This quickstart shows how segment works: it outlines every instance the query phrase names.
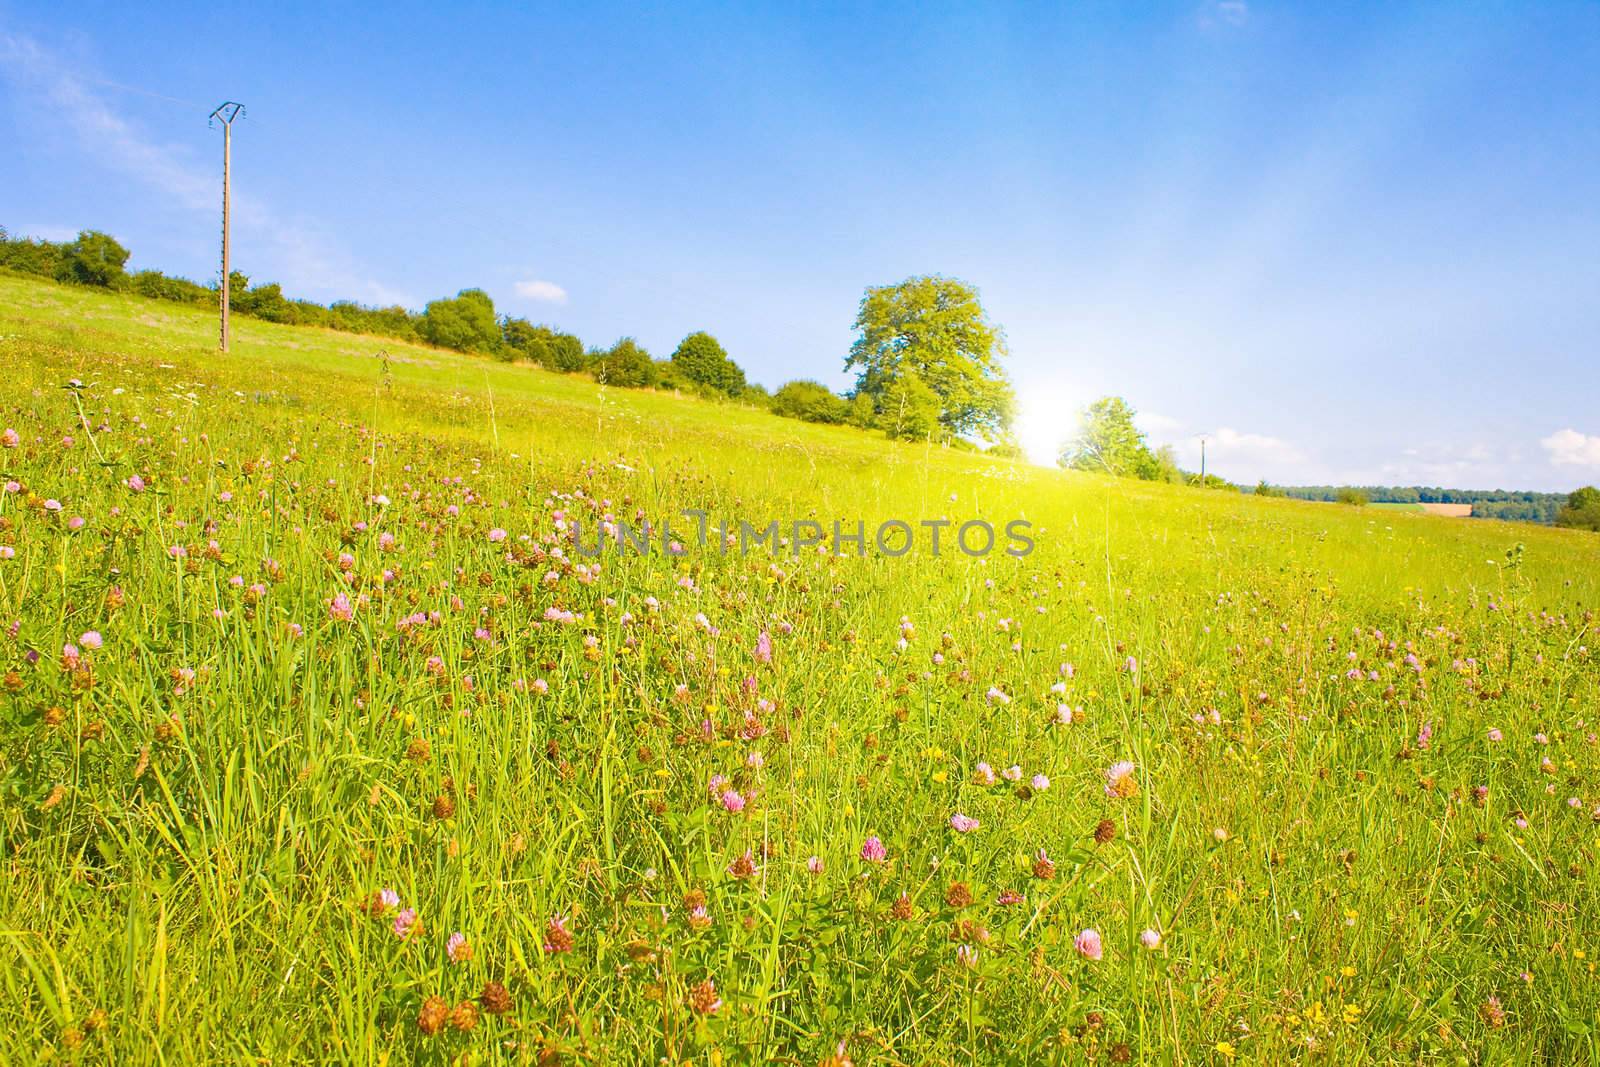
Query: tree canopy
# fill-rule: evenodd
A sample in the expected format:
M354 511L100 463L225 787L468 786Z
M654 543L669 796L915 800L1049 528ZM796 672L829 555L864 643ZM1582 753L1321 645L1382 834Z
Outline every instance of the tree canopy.
M1571 493L1565 505L1558 511L1555 521L1558 526L1596 531L1600 531L1600 488L1593 486L1585 486Z
M58 280L103 287L115 287L125 278L125 264L131 253L114 238L100 231L87 230L79 233L78 237L63 248L57 274Z
M473 288L460 291L456 298L431 301L426 306L422 331L423 337L432 344L463 351L492 352L501 342L501 332L492 300L485 291Z
M671 356L672 363L686 380L709 391L736 397L745 387L745 373L729 356L721 344L710 333L698 331L685 337Z
M1061 466L1079 470L1104 472L1120 476L1137 476L1141 468L1149 464L1151 455L1143 433L1135 426L1133 409L1121 397L1104 397L1094 402L1082 413L1076 436L1065 445L1058 461Z
M797 380L784 384L772 397L771 410L776 414L811 422L828 423L839 423L845 420L848 409L847 401L820 383L810 380Z
M648 352L631 337L624 337L592 361L591 372L597 380L609 385L624 387L643 387L653 385L657 382L656 368Z
M1002 332L988 320L974 287L955 279L932 275L911 278L895 285L868 288L863 296L854 325L858 335L845 362L845 369L857 371L856 393L871 397L876 415L894 418L890 409L927 389L937 401L936 429L944 436L994 438L1009 428L1014 408L1013 392L1000 363L1006 352ZM907 381L914 375L920 386Z

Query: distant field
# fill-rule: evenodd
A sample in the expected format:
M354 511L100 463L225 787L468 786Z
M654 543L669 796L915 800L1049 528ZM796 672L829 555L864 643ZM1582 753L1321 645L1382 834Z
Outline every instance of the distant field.
M216 355L211 317L186 309L0 276L0 427L16 437L0 454L0 982L0 1062L169 1063L1590 1063L1599 1062L1600 686L1593 609L1600 600L1600 536L1097 478L778 419L760 410L659 395L384 340L235 319L235 353ZM688 508L725 520L1031 522L1032 554L729 553L697 545ZM670 520L691 547L686 556L580 555L572 534L639 519Z

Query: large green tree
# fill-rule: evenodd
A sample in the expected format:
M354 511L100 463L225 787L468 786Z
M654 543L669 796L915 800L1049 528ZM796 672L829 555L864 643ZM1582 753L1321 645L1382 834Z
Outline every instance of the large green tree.
M441 347L471 352L491 352L501 344L501 330L491 297L480 289L468 289L460 292L456 298L431 301L426 305L422 326L424 340Z
M867 288L853 326L859 332L844 366L858 373L856 392L871 397L878 415L888 417L891 402L921 388L897 384L912 374L938 399L938 427L942 435L993 439L1009 428L1014 408L1013 392L1000 363L1006 351L1001 330L989 321L974 287L958 280L934 275L910 278L896 285Z
M106 287L118 285L125 277L125 265L130 252L111 236L99 231L81 231L75 241L64 246L57 272L58 279L79 284Z
M745 373L728 355L716 338L704 331L698 331L685 337L671 356L672 363L686 380L711 391L737 397L745 385Z
M1566 503L1558 512L1555 521L1557 526L1600 531L1600 488L1593 486L1586 486L1571 492Z
M1064 447L1058 461L1061 466L1079 470L1103 472L1126 477L1140 477L1156 463L1142 433L1134 423L1135 411L1121 397L1104 397L1090 405L1082 414L1076 436Z

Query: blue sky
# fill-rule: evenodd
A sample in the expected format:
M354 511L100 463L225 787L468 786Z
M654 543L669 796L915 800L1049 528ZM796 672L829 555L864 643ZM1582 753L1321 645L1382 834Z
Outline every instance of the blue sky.
M1009 340L1023 443L1038 457L1070 434L1078 408L1104 393L1125 395L1156 442L1172 442L1191 466L1206 432L1211 468L1234 479L1568 489L1600 478L1600 4L1287 4L1234 0L1148 5L393 5L378 17L344 5L21 4L0 0L0 224L50 238L90 226L114 233L134 250L134 262L206 280L215 272L220 137L205 117L224 98L248 105L235 137L235 265L296 295L410 304L479 285L506 311L562 326L597 344L630 334L664 357L688 331L709 328L759 382L814 376L837 388L861 289L932 271L972 281Z

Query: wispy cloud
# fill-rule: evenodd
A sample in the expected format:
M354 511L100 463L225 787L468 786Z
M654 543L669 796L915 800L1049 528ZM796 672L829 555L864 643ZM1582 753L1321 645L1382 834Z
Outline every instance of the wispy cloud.
M95 88L115 84L89 76L28 36L0 31L0 74L13 85L18 97L44 109L93 154L95 161L158 191L171 202L198 215L212 216L220 209L220 183L216 168L200 165L180 148L157 143L135 124L117 111ZM358 299L382 303L409 303L402 295L363 275L353 264L350 256L305 226L286 219L255 198L236 194L233 203L236 247L245 252L252 245L269 253L261 258L276 270L276 278L289 292Z
M515 283L515 290L518 295L535 301L559 304L565 304L569 298L565 288L552 282L543 280L526 280Z
M1540 444L1545 449L1551 463L1557 466L1600 467L1600 435L1586 434L1567 427L1540 440Z
M1204 28L1208 28L1221 25L1232 26L1243 26L1250 18L1250 9L1247 0L1208 0L1201 7L1198 17L1199 24Z

